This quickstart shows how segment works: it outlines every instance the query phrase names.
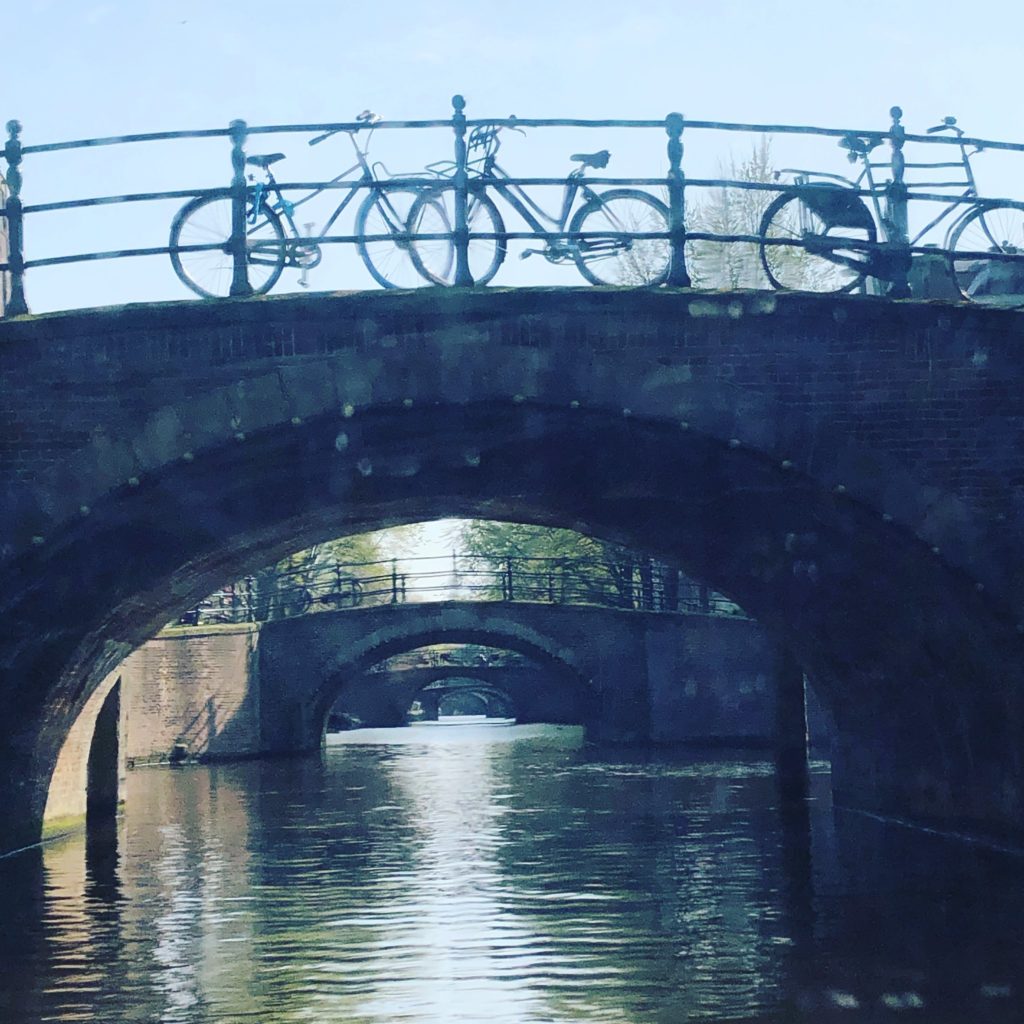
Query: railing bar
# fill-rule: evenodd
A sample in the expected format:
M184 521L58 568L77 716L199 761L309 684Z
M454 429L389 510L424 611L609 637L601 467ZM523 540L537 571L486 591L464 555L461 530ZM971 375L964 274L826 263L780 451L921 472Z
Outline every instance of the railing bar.
M114 258L156 255L167 255L170 251L168 247L156 247L100 252L58 257L51 257L24 261L26 268L52 266L78 262L96 261ZM216 247L205 246L201 247L193 247L181 247L181 251L199 251Z
M289 125L269 125L250 127L247 130L249 134L282 134L312 132L364 133L370 130L365 122L336 122L319 124L312 123ZM381 120L372 125L372 130L387 130L408 128L415 129L451 127L451 119L422 119L420 120Z
M710 130L767 134L797 134L839 138L850 135L885 141L892 135L886 131L772 124L759 124L697 120L683 120L684 128L692 130ZM22 147L23 154L51 152L142 142L224 137L229 134L227 129L217 128L134 134L31 145ZM664 121L653 119L618 119L518 118L466 119L467 127L494 125L529 127L561 127L664 128ZM907 133L904 142L975 147L1024 152L1024 144L998 141L967 136L963 137ZM258 126L247 129L249 134L281 134L330 131L341 132L366 130L366 125L358 122ZM452 127L450 118L406 121L380 121L373 129L432 128Z
M24 207L24 214L122 203L194 198L199 196L226 197L230 190L223 188L193 188L180 190L110 196L28 205ZM323 183L317 182L278 183L282 191L303 189L346 190L366 189L455 187L447 184L447 178L436 181L416 178L396 178L374 183L360 181ZM751 191L763 191L777 193L829 186L812 183L807 184L750 182L727 179L708 179L688 178L687 188L720 187ZM908 197L912 200L942 202L952 205L999 204L1024 205L1021 201L994 197L956 196L911 192ZM587 184L665 186L663 178L602 178L586 178ZM520 185L563 185L566 179L562 177L493 179L504 183ZM887 194L884 186L873 189L844 188L844 194L882 198ZM913 187L936 187L963 188L963 182L916 182ZM472 179L476 188L493 188L492 179ZM0 216L6 216L6 212L0 209ZM538 233L529 237L544 237Z
M751 124L705 121L685 121L685 128L749 132L764 134L805 134L832 137L857 136L877 139L881 142L891 138L891 131L833 129L816 126L806 126ZM999 149L1024 152L1024 144L1003 142L966 136L958 137L907 133L902 139L906 142L916 142L930 144L960 145L988 149Z
M153 193L140 193L111 196L28 205L23 208L25 213L36 213L56 210L153 200L178 199L188 199L207 194L211 196L221 195L226 197L230 191L224 188L214 189L197 188Z
M127 143L184 139L227 137L228 129L202 129L168 132L135 134L115 137L104 137L24 146L22 151L26 154L99 147Z

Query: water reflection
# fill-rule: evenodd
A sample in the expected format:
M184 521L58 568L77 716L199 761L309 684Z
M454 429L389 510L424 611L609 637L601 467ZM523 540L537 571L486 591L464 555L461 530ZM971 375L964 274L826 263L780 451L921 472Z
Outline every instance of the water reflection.
M780 813L770 762L731 755L676 758L584 748L570 729L526 727L425 735L419 730L352 736L320 758L214 768L138 771L129 778L129 809L115 834L65 842L0 865L2 901L0 1019L30 1023L41 1020L332 1022L609 1022L651 1024L685 1021L1021 1021L1022 863L882 825L861 816L831 817L825 774L813 775L811 803Z

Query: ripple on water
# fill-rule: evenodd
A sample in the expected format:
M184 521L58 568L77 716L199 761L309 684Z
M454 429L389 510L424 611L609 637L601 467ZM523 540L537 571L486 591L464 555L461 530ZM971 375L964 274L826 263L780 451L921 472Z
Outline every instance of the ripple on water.
M132 773L128 807L113 857L74 839L46 849L43 878L33 886L4 888L6 919L17 923L19 940L3 946L0 1017L28 1024L46 1019L154 1022L317 1021L534 1024L569 1021L666 1024L691 1020L833 1020L1020 1021L1021 896L1020 865L934 853L871 822L832 821L825 803L813 803L812 834L784 826L777 812L771 764L756 756L644 757L580 747L578 730L519 727L458 736L408 730L349 739L310 761Z

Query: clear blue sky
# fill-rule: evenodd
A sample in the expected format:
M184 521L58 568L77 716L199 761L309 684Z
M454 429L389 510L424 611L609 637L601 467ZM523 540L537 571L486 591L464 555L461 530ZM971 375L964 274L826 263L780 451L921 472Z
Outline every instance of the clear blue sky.
M867 0L842 6L814 0L648 0L644 2L521 0L517 3L393 0L386 3L186 0L26 0L5 14L3 118L23 121L25 143L156 130L218 127L239 116L254 124L348 119L367 106L393 118L446 117L453 92L465 94L470 116L660 117L676 109L693 118L885 128L890 105L903 105L907 128L917 131L952 112L972 134L1024 142L1018 107L1024 8L1017 0L992 0L972 5L939 0ZM35 157L25 161L25 199L28 203L79 195L219 183L227 158L219 143L196 153L165 149L127 158L107 149L76 157ZM29 280L29 299L36 310L122 299L148 275L145 298L187 296L161 263L158 282L152 259L131 266L39 271ZM110 244L164 244L172 209L149 214L136 208L126 217L124 237L82 215L61 224L50 214L29 225L30 256ZM518 151L510 147L509 167L521 173L562 174L569 145L538 132ZM292 172L314 173L312 153L327 159L318 169L335 172L341 151L307 150L301 139L289 140ZM687 156L707 168L728 155L688 138ZM609 172L634 170L619 140ZM395 171L406 170L390 139L379 153ZM348 282L314 281L314 287L366 287L362 277ZM152 238L132 233L152 217ZM842 171L841 156L829 142L828 158Z

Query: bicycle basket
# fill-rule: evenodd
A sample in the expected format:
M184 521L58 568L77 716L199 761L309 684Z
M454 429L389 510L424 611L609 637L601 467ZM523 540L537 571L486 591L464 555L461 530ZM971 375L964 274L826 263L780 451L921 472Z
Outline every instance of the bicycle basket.
M494 156L500 146L499 134L503 126L495 124L478 125L470 132L467 142L467 153L471 162L479 162L484 161Z

